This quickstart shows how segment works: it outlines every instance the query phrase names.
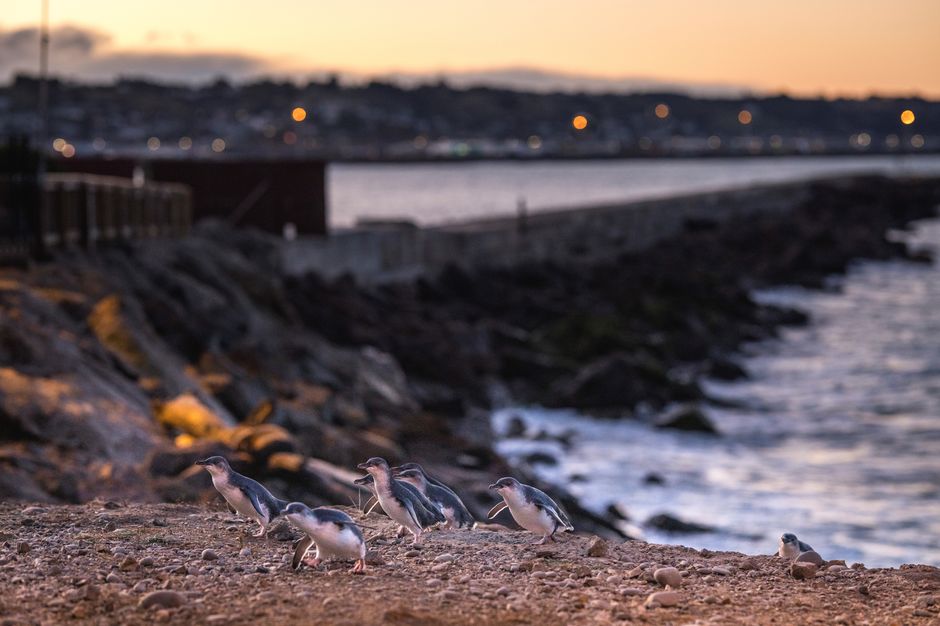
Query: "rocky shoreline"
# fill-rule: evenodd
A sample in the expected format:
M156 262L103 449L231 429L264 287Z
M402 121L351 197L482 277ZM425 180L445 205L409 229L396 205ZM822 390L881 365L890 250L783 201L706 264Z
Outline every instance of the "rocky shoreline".
M806 323L802 313L758 304L749 295L754 287L791 283L818 287L857 258L926 260L885 236L888 231L934 214L940 195L940 181L861 178L812 183L812 198L794 214L754 216L721 224L690 222L683 234L647 252L585 264L544 264L470 273L453 268L434 279L365 288L348 279L327 282L316 276L288 277L279 268L278 240L209 223L180 241L140 242L87 254L65 254L28 270L0 269L0 499L78 503L100 497L108 500L198 502L212 496L206 476L191 463L212 453L229 456L236 468L264 480L281 496L315 505L344 503L355 497L350 469L367 456L418 460L459 492L479 518L492 504L485 486L496 477L512 473L534 483L524 468L510 468L494 451L488 408L501 398L580 408L598 415L654 419L675 402L708 402L697 381L702 375L731 378L747 375L731 358L741 343L772 336L782 324ZM584 531L617 537L616 515L588 512L557 488L550 488ZM666 427L707 428L687 413Z
M276 623L439 625L632 623L655 624L940 624L940 569L924 566L868 570L864 565L829 562L818 568L795 569L786 559L569 535L556 545L536 546L530 533L475 529L430 532L419 549L396 537L394 525L375 513L368 517L369 566L364 577L348 573L350 563L329 563L295 572L290 569L291 541L301 536L285 522L275 528L269 540L249 537L250 526L222 509L220 499L207 506L94 502L84 505L0 505L0 626L65 623L249 624Z

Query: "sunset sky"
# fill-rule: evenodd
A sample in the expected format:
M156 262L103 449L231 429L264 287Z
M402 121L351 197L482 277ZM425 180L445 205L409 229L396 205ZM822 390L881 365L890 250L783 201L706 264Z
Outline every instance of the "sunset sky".
M119 74L148 74L171 80L204 80L221 72L237 79L269 74L299 79L324 70L371 76L398 73L425 75L525 68L582 77L654 80L674 84L739 87L801 95L918 94L940 98L940 0L792 0L773 2L726 0L684 0L636 2L625 0L484 0L443 2L439 0L319 0L315 2L276 0L163 0L145 3L122 0L50 0L53 29L64 27L53 48L52 72L99 80ZM30 37L39 20L40 0L0 0L0 80L7 80L14 71L36 71L35 37Z

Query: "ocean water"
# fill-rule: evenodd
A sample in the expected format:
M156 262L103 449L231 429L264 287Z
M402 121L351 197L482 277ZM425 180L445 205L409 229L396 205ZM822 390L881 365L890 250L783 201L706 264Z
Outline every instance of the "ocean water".
M544 478L569 486L586 505L597 510L619 502L638 525L660 511L718 528L714 533L671 535L642 528L645 538L653 541L758 554L772 553L782 532L794 532L826 557L874 566L892 566L914 562L940 566L940 266L893 262L858 262L826 292L784 287L756 294L761 300L799 307L812 315L810 326L785 330L780 338L747 346L742 361L753 376L745 382L705 384L709 394L736 402L738 409L706 407L706 412L723 434L720 438L654 429L636 420L607 421L575 413L531 407L506 407L493 413L494 427L501 433L511 415L521 415L532 431L560 432L571 429L577 432L572 448L521 439L503 439L499 451L516 458L542 448L557 456L560 464L535 466ZM918 246L940 251L940 219L920 222L910 239ZM653 471L666 479L662 486L644 484L643 477Z
M332 164L328 168L327 189L331 226L336 227L352 226L359 218L408 219L423 225L460 221L473 218L515 214L521 198L529 211L644 199L770 182L779 182L832 174L870 172L893 173L940 173L940 155L914 156L798 157L718 159L563 161L522 162L518 161L410 164Z

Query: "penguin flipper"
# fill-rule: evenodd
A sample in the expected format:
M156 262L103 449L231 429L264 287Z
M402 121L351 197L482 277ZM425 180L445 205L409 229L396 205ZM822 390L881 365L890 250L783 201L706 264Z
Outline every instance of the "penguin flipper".
M487 519L492 519L502 511L509 506L505 501L502 501L490 509L490 510L487 514Z
M253 490L240 487L241 491L250 502L254 510L258 513L259 517L267 523L272 518L272 512L265 502L259 498L257 493Z
M292 560L291 566L294 571L299 569L303 559L311 546L314 542L312 538L308 535L306 535L296 543L295 550Z
M551 506L548 506L535 501L534 505L548 514L556 520L560 526L566 530L573 530L573 526L565 519L557 509Z
M379 504L378 500L376 496L372 496L367 502L364 508L364 514L369 515Z

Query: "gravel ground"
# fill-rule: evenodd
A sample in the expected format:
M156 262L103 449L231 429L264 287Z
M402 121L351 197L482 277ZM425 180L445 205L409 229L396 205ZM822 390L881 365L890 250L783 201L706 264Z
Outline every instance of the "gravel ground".
M940 569L924 566L903 566L899 569L870 569L829 564L808 580L795 580L783 559L632 542L614 544L588 536L568 535L558 544L537 547L529 533L483 529L430 532L418 550L396 535L388 519L374 514L367 519L372 564L364 577L348 573L351 563L336 563L297 572L290 571L291 540L301 536L284 523L267 540L248 537L255 529L221 509L176 505L140 505L97 502L79 506L34 506L0 502L0 625L77 623L124 624L149 622L231 624L286 623L351 624L572 624L612 622L670 624L940 624ZM667 591L652 575L660 567L678 568L658 572L655 578L680 585L651 603L650 594Z

